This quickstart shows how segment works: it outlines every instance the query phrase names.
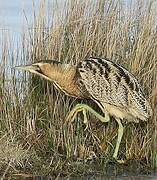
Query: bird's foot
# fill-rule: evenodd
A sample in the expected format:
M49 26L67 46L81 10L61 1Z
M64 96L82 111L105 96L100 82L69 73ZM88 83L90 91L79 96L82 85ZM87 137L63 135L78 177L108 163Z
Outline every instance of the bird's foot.
M83 112L84 122L83 120L84 124L86 124L86 128L85 129L89 128L88 127L88 122L87 117L86 110L83 105L79 104L75 106L69 114L66 119L66 122L68 122L72 123L75 119L78 113L82 111Z
M125 164L126 162L126 160L117 158L118 157L113 157L112 155L112 157L109 161L110 163L119 164Z
M119 159L115 159L117 163L121 164L125 164L126 161L122 159L121 160Z

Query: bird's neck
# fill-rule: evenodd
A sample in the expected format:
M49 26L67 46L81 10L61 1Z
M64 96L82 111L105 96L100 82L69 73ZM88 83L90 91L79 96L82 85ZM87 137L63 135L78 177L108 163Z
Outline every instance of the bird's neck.
M79 97L81 96L81 92L77 83L76 71L76 67L69 64L59 64L61 65L56 65L54 66L50 69L46 71L45 70L45 75L52 80L59 89L65 93L71 96Z

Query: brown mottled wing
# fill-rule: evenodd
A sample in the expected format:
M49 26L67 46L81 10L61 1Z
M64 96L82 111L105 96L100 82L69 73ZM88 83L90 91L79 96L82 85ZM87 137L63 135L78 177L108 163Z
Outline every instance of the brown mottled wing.
M82 83L85 85L86 89L93 99L99 103L107 103L116 106L124 108L129 108L127 107L133 106L147 118L150 109L149 105L145 99L140 87L140 86L134 76L130 73L124 68L106 59L94 58L93 57L83 61L78 64L77 68L80 74Z

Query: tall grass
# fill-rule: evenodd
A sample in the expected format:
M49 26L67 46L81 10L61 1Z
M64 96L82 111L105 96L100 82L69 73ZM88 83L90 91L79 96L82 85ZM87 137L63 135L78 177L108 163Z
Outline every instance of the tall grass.
M41 1L41 5L38 14L34 13L34 22L31 28L25 31L23 35L22 50L16 52L10 46L11 40L4 41L0 70L0 94L1 98L0 105L0 169L3 176L10 173L18 174L23 173L29 173L37 175L77 175L89 174L92 172L104 174L114 168L119 172L127 171L136 171L140 172L144 170L147 172L151 169L157 167L157 60L157 56L156 5L156 1L138 1L133 5L126 9L121 1L113 1L103 0L99 1L85 0L81 1L77 0L67 0L63 10L61 11L52 8L48 16L45 1ZM47 59L55 59L62 62L76 64L88 56L107 57L124 66L136 76L142 86L153 109L153 115L147 123L136 124L132 123L124 124L125 128L124 136L120 148L119 157L124 158L129 166L118 165L118 169L116 165L110 165L116 141L117 130L117 126L113 118L109 124L100 123L94 116L88 115L89 125L85 131L82 115L78 116L74 123L69 126L65 125L65 118L74 105L78 103L78 100L66 96L62 93L57 91L52 84L32 75L18 73L7 68L19 64L25 64L36 61ZM86 102L93 106L92 102ZM95 104L94 108L99 111Z

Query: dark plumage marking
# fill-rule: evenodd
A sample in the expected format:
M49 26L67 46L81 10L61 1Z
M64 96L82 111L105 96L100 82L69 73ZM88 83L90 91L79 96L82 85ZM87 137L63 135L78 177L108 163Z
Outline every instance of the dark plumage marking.
M96 66L99 71L101 76L104 75L107 81L108 80L109 82L108 76L109 78L109 74L111 71L111 69L106 62L102 61L102 59L98 58L93 58L89 60L85 60L92 63ZM97 59L98 61L97 62L92 59Z
M36 67L36 72L41 73L39 74L44 74L41 69L39 65L32 65Z
M44 74L41 69L37 69L36 71L41 74Z
M104 71L102 67L100 65L99 69L101 77L104 73Z
M132 91L133 89L134 91L134 84L131 80L128 74L126 74L123 70L124 74L123 76L125 80L125 81Z
M100 75L102 76L104 74L104 70L102 66L99 64L93 61L93 62L99 71Z
M102 75L104 74L103 66L102 68L101 65L94 61L88 60L87 58L86 63L87 61L87 65L88 63L96 65L94 66L98 68L94 68L90 69L93 70L93 73L96 74L96 69L99 70L101 76Z
M114 63L107 58L103 59L98 57L90 57L90 60L87 61L92 61L92 63L98 64L98 63L102 65L102 66L106 68L105 69L109 74L111 71L111 69L109 65L104 61L107 61L113 65L113 66L117 68L121 77L125 77L124 78L126 82L130 87L132 90L136 90L138 93L139 89L138 83L135 82L134 84L130 79L129 75L124 71L124 70L128 71L123 67L119 66L118 64ZM117 78L118 82L120 82L120 77ZM95 61L93 60L97 60L97 62ZM132 74L131 75L134 77Z
M145 101L144 101L141 99L139 99L140 104L142 107L145 112L146 110Z
M122 77L126 75L123 69L119 66L115 64L114 66L118 69L120 76ZM128 79L127 81L129 81ZM127 78L126 77L126 79L127 79Z
M116 79L118 83L119 84L121 80L121 78L117 75L115 75Z
M77 68L79 69L83 68L82 63L82 61L78 63Z
M96 65L100 71L101 76L102 75L104 74L105 77L108 81L109 79L109 75L111 71L111 68L107 62L104 61L107 61L112 64L112 66L116 67L119 72L119 74L120 76L117 75L116 78L118 83L120 83L122 77L123 77L125 81L131 90L134 90L138 92L139 90L139 88L138 83L134 82L130 79L130 77L127 73L126 71L125 73L125 68L123 68L117 64L112 62L113 61L108 60L107 58L103 59L95 57L90 57L90 60L85 60L88 61L89 61ZM96 60L98 61L95 61Z
M106 70L104 74L105 79L109 82L110 81L109 78L109 74Z
M145 104L145 100L141 95L140 97L136 94L134 94L134 95L136 99L137 103L139 103L143 110L143 111L147 112L147 108Z
M150 113L149 114L150 109L138 83L136 79L133 74L132 74L126 69L124 67L117 64L105 58L105 59L96 58L90 57L89 59L85 59L82 63L82 68L84 71L84 73L80 73L80 75L85 85L85 87L90 97L91 96L101 107L100 103L101 101L114 106L121 107L125 107L126 109L126 119L127 117L127 112L129 117L128 116L129 122L132 115L134 117L133 121L136 117L142 120L145 120ZM136 112L137 113L131 112L131 115L129 114L131 109L129 108L133 108ZM91 71L87 65L89 66L90 63L91 65ZM105 105L103 103L102 105L102 110ZM77 70L80 72L81 68ZM91 78L89 76L90 74Z
M82 73L86 72L85 71L81 69L79 71Z
M128 77L128 73L127 75L123 70L124 73L123 76L125 80L126 83L129 84L130 84L131 81L129 75Z
M114 66L119 72L119 76L117 75L115 75L118 83L120 83L122 77L123 77L125 81L131 90L134 90L138 92L139 90L138 84L137 83L132 81L130 78L130 77L127 73L126 71L125 73L125 67L124 69L120 66L105 58L106 59L103 59L95 57L90 57L90 58L85 60L87 63L87 65L92 64L94 64L97 68L99 71L101 76L104 75L104 76L108 82L109 80L109 75L111 71L111 68L107 62L104 61L107 61L113 65L111 66ZM94 74L96 73L94 69L93 73ZM91 66L91 69L89 70L93 70Z
M144 93L141 88L138 88L138 92L142 95L141 99L142 98L144 97Z
M100 65L98 66L102 68L103 72L101 75L105 74L104 75L105 79L109 82L110 80L109 79L109 75L111 71L111 69L108 64L101 59L99 58L94 58L98 60L98 63L96 64ZM96 62L95 61L95 63L96 63Z
M137 82L135 82L134 85L135 91L138 92L139 92L139 86ZM143 94L143 93L142 92L142 94Z
M111 69L107 63L102 60L103 59L98 58L98 62L105 68L105 72L106 70L109 74L111 71Z
M93 75L97 74L96 73L96 68L93 68Z
M92 67L92 64L91 63L87 61L86 63L86 67L89 68L90 72L93 68Z
M124 70L122 70L124 69L119 66L115 64L113 65L118 69L120 76L124 78L125 81L130 88L132 90L136 89L134 88L134 84L131 80L129 76Z
M95 64L93 65L97 66L97 63L91 60L87 59L84 61L87 63Z

